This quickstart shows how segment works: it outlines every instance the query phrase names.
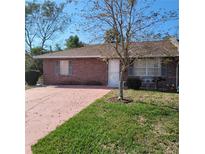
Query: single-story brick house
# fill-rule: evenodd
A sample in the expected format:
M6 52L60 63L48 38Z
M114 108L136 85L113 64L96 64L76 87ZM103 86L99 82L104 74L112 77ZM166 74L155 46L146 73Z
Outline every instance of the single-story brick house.
M103 44L101 45L91 45L79 48L72 49L35 56L34 58L43 59L43 74L44 84L50 85L57 84L77 84L94 85L96 84L101 85L105 85L111 87L117 87L119 83L119 76L120 62L118 57L115 52L113 47L107 44ZM179 83L178 76L178 63L179 59L178 44L178 40L171 38L169 39L159 41L141 42L132 43L132 50L130 50L133 55L137 57L137 60L133 64L126 72L124 78L125 81L130 78L140 78L142 82L142 88L148 88L155 89L157 88L162 90L171 89L176 89Z

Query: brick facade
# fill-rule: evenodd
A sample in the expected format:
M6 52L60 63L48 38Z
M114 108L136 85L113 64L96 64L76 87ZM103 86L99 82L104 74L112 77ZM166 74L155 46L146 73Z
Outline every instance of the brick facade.
M58 73L60 71L56 71L56 66L55 66L58 61L62 59L44 59L43 62L43 70L44 84L48 84L46 85L53 84L76 84L95 85L107 85L108 71L107 73L108 68L107 63L101 60L102 59L92 58L78 58L74 59L63 59L64 60L69 60L72 67L72 74L67 76L63 76Z
M171 90L176 90L177 86L178 86L177 83L178 85L176 78L177 74L176 74L177 72L178 58L166 58L168 59L163 59L162 62L162 79L164 80L160 81L159 81L158 85L158 89L165 90L166 92L166 89Z
M88 85L105 85L105 87L108 83L108 64L101 59L97 58L78 58L74 59L44 59L43 62L43 70L44 84L48 84L46 85L53 84L73 84L79 85L77 84ZM144 89L158 89L163 91L172 90L176 90L177 87L176 82L176 70L178 61L178 57L176 58L163 58L161 62L161 76L159 77L136 77L136 76L133 78L140 78L142 82L142 84L141 88ZM65 76L60 75L58 71L56 71L56 63L60 61L61 60L69 60L72 67L72 73L71 75ZM127 70L124 74L124 81L125 81L130 78L132 78L128 76L128 72Z
M161 76L159 77L152 77L154 76L147 77L149 76L141 77L137 76L133 77L134 76L130 77L129 76L126 78L139 78L142 82L141 90L142 89L157 89L163 91L175 91L177 87L177 82L176 75L177 71L178 57L176 58L162 58L161 65ZM127 71L126 74L127 75L128 75Z

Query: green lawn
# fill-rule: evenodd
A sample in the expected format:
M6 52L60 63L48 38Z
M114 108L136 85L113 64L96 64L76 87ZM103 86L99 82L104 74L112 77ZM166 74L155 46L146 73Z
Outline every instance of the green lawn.
M127 104L106 102L106 100L116 94L117 90L114 90L85 109L52 132L44 138L38 141L38 143L31 147L34 154L62 154L77 153L81 154L96 153L159 153L168 153L173 154L178 153L178 134L179 136L178 119L179 114L178 109L178 94L173 93L169 93L145 91L125 90L125 95L133 98L134 102Z

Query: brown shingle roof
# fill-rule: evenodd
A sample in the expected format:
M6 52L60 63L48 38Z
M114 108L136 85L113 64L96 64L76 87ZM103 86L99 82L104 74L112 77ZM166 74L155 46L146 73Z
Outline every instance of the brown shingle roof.
M130 45L130 49L129 51L131 56L136 57L175 57L179 55L178 48L178 41L176 44L176 40L173 44L173 40L169 39L167 39L167 40L147 42L137 42L133 43ZM116 58L118 57L116 53L114 47L114 43L113 45L109 44L104 44L100 45L91 45L79 48L70 49L68 50L50 53L45 54L33 57L36 58L44 59L51 58L100 58L111 57Z

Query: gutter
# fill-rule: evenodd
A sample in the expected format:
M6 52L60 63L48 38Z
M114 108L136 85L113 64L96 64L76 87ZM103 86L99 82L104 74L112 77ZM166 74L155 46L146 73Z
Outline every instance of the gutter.
M58 59L63 58L102 58L102 56L98 55L94 56L33 56L34 59L57 59L60 58Z
M113 57L99 56L51 56L53 57L49 56L33 56L34 59L62 59L67 58L71 59L82 58L106 58L113 59L117 59L120 57ZM150 56L136 57L131 56L130 58L159 58L174 57L180 57L178 56Z

